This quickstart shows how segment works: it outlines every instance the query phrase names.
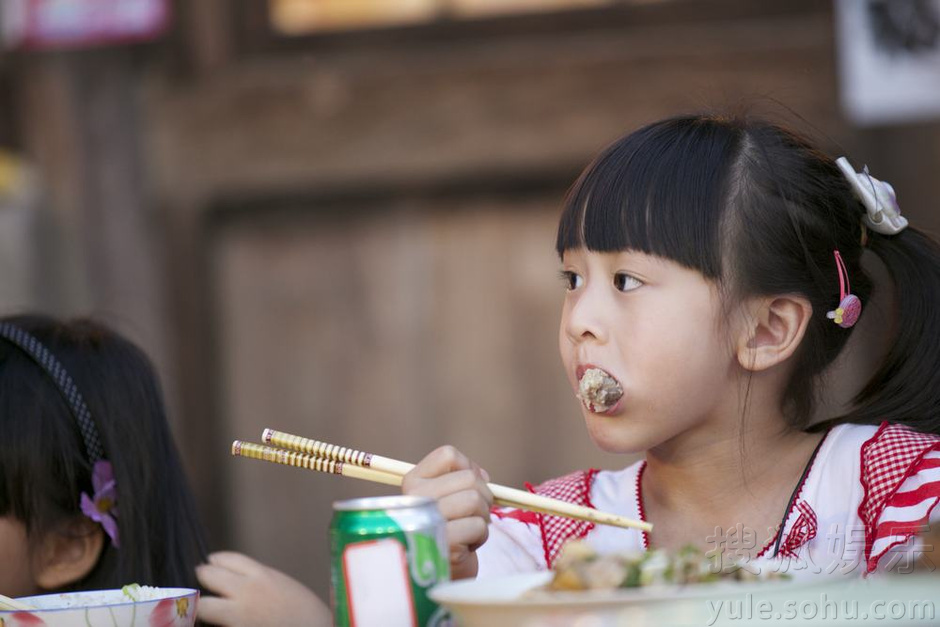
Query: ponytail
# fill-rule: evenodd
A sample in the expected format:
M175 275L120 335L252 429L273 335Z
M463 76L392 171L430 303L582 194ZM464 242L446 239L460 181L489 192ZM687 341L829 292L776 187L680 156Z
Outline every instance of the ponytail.
M885 263L895 285L894 314L896 331L893 345L878 370L854 399L856 408L843 418L845 422L879 424L885 420L905 424L920 431L940 434L940 245L924 233L912 228L908 228L896 235L886 236L871 232L870 249Z

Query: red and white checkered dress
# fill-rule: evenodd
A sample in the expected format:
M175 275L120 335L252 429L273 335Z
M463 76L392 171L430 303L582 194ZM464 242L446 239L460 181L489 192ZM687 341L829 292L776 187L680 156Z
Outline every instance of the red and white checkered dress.
M778 543L776 538L756 556L754 563L776 569L784 568L793 575L864 576L889 567L903 568L919 555L915 535L925 524L940 522L940 436L921 434L903 426L885 423L878 427L861 425L838 425L828 432L795 498ZM494 508L488 541L479 550L480 578L550 568L564 543L572 539L583 539L601 553L647 550L648 540L643 532L626 530L506 508ZM545 482L532 490L540 494L642 520L644 516L641 483L645 462L640 461L620 471L581 471Z

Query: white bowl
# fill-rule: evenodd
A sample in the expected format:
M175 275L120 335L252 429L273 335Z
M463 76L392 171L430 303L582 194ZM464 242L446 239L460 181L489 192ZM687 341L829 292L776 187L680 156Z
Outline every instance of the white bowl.
M151 588L147 590L147 600L132 601L120 590L90 591L43 595L16 599L37 609L29 611L0 611L0 624L4 627L121 627L193 627L199 595L198 590L186 588Z

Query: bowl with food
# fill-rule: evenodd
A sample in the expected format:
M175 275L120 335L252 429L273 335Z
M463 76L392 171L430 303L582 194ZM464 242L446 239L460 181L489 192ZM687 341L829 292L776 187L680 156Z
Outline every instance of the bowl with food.
M8 605L0 605L0 627L194 627L199 591L191 588L160 588L133 584L120 589L59 593L20 598L13 601L19 609L6 609Z

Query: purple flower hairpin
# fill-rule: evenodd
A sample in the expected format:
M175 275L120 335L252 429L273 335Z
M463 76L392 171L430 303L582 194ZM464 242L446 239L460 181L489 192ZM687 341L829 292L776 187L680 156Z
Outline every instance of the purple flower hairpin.
M95 462L92 477L92 482L94 490L94 497L89 497L87 493L81 492L81 508L83 513L92 520L100 524L111 539L114 546L119 548L118 528L116 518L118 514L117 507L117 498L116 483L111 465L106 459Z

